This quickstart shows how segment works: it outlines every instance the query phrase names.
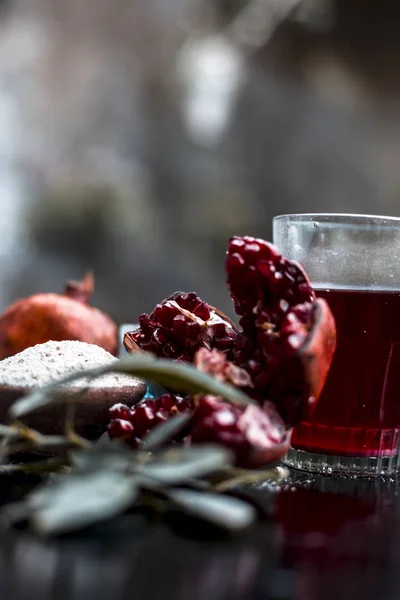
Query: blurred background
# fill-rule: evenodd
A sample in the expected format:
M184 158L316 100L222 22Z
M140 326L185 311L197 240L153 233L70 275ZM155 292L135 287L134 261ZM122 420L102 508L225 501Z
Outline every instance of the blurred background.
M40 291L61 291L66 279L79 277L92 268L96 277L95 304L111 313L118 322L134 322L140 312L151 310L155 303L176 290L197 291L203 299L231 314L231 306L224 280L224 255L229 236L240 233L270 238L272 216L290 212L354 212L400 215L400 2L391 0L0 0L0 311L16 298Z

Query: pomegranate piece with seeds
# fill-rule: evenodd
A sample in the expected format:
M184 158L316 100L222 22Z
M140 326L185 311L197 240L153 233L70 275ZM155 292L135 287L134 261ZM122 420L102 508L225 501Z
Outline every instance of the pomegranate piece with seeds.
M212 442L222 444L230 448L234 453L238 467L255 468L280 459L287 451L290 437L290 433L285 431L285 425L276 408L272 403L266 402L263 408L255 405L246 406L229 403L218 397L207 395L201 397L197 400L191 424L191 440L196 443ZM230 362L222 353L215 350L209 351L202 347L196 354L194 362L197 369L216 378L221 382L230 384L240 388L252 388L251 376L244 370Z
M244 237L232 237L229 242L226 265L228 284L237 314L247 317L255 312L265 321L276 325L285 315L291 306L315 301L315 294L307 277L300 265L281 256L276 247L263 240L246 236ZM244 329L244 323L240 323Z
M287 452L290 435L272 403L266 403L263 408L256 405L245 406L229 403L221 398L209 395L196 397L187 396L183 398L174 394L166 393L158 398L145 400L131 408L123 404L116 404L109 410L110 420L108 431L110 437L120 439L133 448L138 448L146 434L159 424L168 419L177 412L190 411L191 419L182 432L171 441L180 441L184 439L196 443L219 443L233 450L238 467L255 468L280 459ZM246 372L229 362L224 354L215 350L209 350L202 348L196 353L194 361L196 368L215 377L220 381L241 387L251 387L251 379Z
M290 436L286 431L285 424L278 414L274 406L269 404L265 406L265 410L255 405L244 406L236 404L231 404L218 397L205 395L200 397L193 415L190 438L193 443L215 443L224 445L232 450L236 458L236 465L245 468L256 468L281 459L288 450Z
M109 412L110 420L108 427L108 433L111 438L121 439L127 442L130 446L135 448L139 446L142 439L157 425L165 421L178 412L182 412L193 409L193 401L191 397L187 396L183 398L174 394L166 393L155 399L147 399L143 401L131 408L123 404L117 404L110 408Z
M282 257L273 245L262 240L246 236L230 238L226 266L228 283L236 312L241 316L240 323L242 331L235 340L234 362L250 374L253 386L249 393L262 403L267 399L275 402L286 423L294 424L314 406L322 389L332 361L336 343L336 331L334 319L327 303L317 298L306 275L299 264Z
M194 364L197 370L212 376L223 383L227 383L239 388L247 388L252 387L251 377L245 370L240 368L227 359L226 355L216 349L208 350L205 348L201 348L196 353L194 359Z
M127 333L124 338L124 344L128 352L140 350L151 352L157 356L192 362L196 351L200 348L216 348L232 358L234 344L237 334L237 330L232 322L223 314L203 301L193 292L187 293L177 292L155 307L151 314L142 314L139 318L139 327L136 331Z

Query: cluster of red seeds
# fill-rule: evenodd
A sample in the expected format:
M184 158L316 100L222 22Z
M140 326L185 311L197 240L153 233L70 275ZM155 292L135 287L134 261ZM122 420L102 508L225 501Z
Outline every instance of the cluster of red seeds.
M151 352L157 356L192 362L196 352L200 347L214 348L231 356L236 338L236 333L231 324L222 318L206 303L199 298L194 292L188 293L177 292L172 296L156 306L151 314L142 314L139 318L139 329L125 336L125 343L129 350L137 347L145 351Z
M228 283L236 310L241 316L240 322L242 329L235 342L234 362L250 374L254 388L253 395L261 402L267 398L276 402L286 422L293 423L298 419L302 404L308 400L302 366L297 356L297 352L307 340L312 322L314 308L315 294L305 274L299 265L282 257L273 245L259 239L248 237L241 238L233 237L229 244L226 266Z
M256 405L247 406L229 403L218 397L208 395L197 397L195 402L190 396L184 398L173 394L165 394L156 399L146 399L131 409L119 403L110 409L110 422L108 430L111 437L124 439L131 447L139 447L142 439L153 427L169 418L174 413L190 410L191 418L184 431L179 434L180 439L184 437L198 444L205 443L220 443L232 450L238 466L246 467L259 466L274 459L277 448L283 445L285 434L285 425L271 404L263 409ZM220 381L241 387L251 385L249 375L241 369L229 362L224 354L218 351L202 348L196 353L195 364L197 369L214 377Z
M134 447L157 424L169 418L174 412L189 409L193 414L186 433L195 443L214 442L224 444L234 451L239 466L258 466L280 457L285 449L285 425L297 422L312 396L311 391L318 396L329 367L335 344L335 327L329 308L321 305L300 265L283 257L273 245L262 240L246 236L230 238L226 262L227 280L236 313L240 316L240 331L221 313L204 302L194 293L178 292L157 305L150 315L144 314L139 317L139 329L125 336L124 342L128 351L142 350L173 359L194 362L196 368L232 385L243 388L261 404L248 407L229 404L220 398L209 396L198 397L195 406L193 400L168 394L156 400L147 400L131 409L119 406L112 408L109 432L111 437L123 437Z
M245 317L242 326L244 330L250 315L257 316L259 321L279 324L288 311L289 307L306 302L311 302L315 299L315 295L302 269L296 264L281 256L273 245L260 239L244 236L246 237L232 237L229 242L228 252L226 264L228 282L236 313Z
M108 433L111 438L123 439L133 448L140 446L141 440L156 426L166 421L174 414L192 409L194 404L189 396L183 397L172 394L164 394L156 399L147 399L131 408L123 404L117 404L112 407L109 412L110 420L108 427Z
M192 414L191 421L185 433L191 441L198 444L207 443L219 443L231 449L236 459L236 464L241 467L257 467L274 460L277 448L282 446L285 433L285 424L273 409L268 413L256 405L249 406L233 405L220 398L212 396L203 396L197 399L196 406L190 397L181 398L172 394L165 394L158 398L145 400L131 409L120 403L110 409L110 422L107 430L111 438L124 440L131 448L139 448L143 438L157 425L165 421L173 414L190 410Z

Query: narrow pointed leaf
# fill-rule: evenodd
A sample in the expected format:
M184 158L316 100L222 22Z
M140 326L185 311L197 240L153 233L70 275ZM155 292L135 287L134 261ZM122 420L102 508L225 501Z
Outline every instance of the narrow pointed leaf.
M70 459L74 472L89 472L101 470L109 470L121 472L127 472L133 460L133 453L127 446L122 443L108 441L110 442L106 445L96 445L90 448L70 452Z
M165 422L154 428L145 438L141 447L141 450L146 451L153 451L172 439L176 435L188 424L191 418L191 414L188 410L187 412L179 413L170 418Z
M253 506L241 500L228 496L218 494L199 492L191 490L181 489L169 491L168 495L171 500L190 514L223 528L236 531L248 527L256 518L256 512Z
M7 504L2 507L0 513L0 531L9 527L14 524L27 520L31 513L32 509L27 502L23 501Z
M120 360L117 366L117 371L123 373L134 375L145 379L154 381L165 388L179 392L194 393L206 393L223 397L231 401L246 404L256 404L256 402L245 394L233 386L221 382L213 377L199 371L192 365L187 363L182 363L168 359L158 359L151 355L141 353L136 355L131 355ZM114 370L110 367L110 371Z
M107 431L105 431L100 437L97 441L95 445L97 446L95 447L103 448L108 447L113 443Z
M62 394L55 394L60 385L69 385L78 379L87 378L94 378L109 373L117 372L140 377L144 379L153 381L166 388L177 392L210 394L222 397L229 401L244 404L255 404L255 401L242 392L231 385L225 384L206 374L200 372L192 365L167 359L158 359L147 353L137 353L125 357L108 366L79 372L43 387L16 401L11 407L9 412L11 417L17 418L53 403L63 401Z
M211 445L205 445L203 446L179 447L169 449L162 453L156 455L153 460L135 469L135 473L145 481L146 477L150 482L157 482L164 485L174 485L181 484L189 480L207 475L232 465L233 457L229 450L219 446Z
M10 438L8 439L17 438L21 436L20 432L17 427L0 424L0 437L3 438Z
M37 531L43 534L57 534L77 530L95 523L115 516L132 505L138 493L138 489L131 478L123 474L107 470L103 470L77 475L61 476L34 492L30 499L30 505L33 509L31 520L32 524Z

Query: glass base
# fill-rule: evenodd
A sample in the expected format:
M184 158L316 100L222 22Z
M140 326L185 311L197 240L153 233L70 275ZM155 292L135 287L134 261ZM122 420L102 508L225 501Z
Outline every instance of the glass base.
M306 451L290 448L282 462L288 466L300 470L328 475L334 474L338 475L356 477L382 477L395 475L399 472L400 466L400 453L392 456L372 457L344 457L312 453Z

